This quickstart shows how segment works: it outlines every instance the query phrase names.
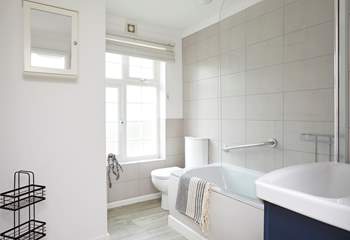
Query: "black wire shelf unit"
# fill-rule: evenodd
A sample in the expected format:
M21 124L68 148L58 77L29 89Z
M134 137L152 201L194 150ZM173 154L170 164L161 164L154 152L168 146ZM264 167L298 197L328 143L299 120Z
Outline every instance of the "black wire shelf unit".
M45 200L45 193L46 187L44 186L35 184L35 174L31 171L20 170L14 173L14 189L0 194L0 209L8 210L13 212L13 227L10 229L0 234L0 240L36 240L44 238L46 235L46 222L40 221L36 219L36 204ZM21 179L23 183L23 178L27 180L25 185L21 185ZM27 212L23 215L23 211Z

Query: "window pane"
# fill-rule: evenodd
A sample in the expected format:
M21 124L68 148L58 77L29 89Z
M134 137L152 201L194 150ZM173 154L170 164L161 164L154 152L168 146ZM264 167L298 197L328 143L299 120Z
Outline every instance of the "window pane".
M119 102L119 89L117 88L106 88L106 102L117 103Z
M143 138L146 140L156 140L157 138L157 123L154 121L150 121L148 122L144 122L143 125L143 129L142 127L143 133Z
M157 142L155 141L147 141L143 142L143 150L145 155L153 155L157 150Z
M145 121L154 120L156 120L158 116L157 115L157 105L155 104L143 104L142 106L141 119Z
M156 103L157 99L157 89L154 87L143 87L142 90L142 101L145 103Z
M106 154L110 153L119 154L119 99L119 89L117 88L108 87L107 89L106 87L106 92L105 96L106 96L105 102L106 110Z
M158 116L157 89L156 87L142 86L128 85L127 88L127 157L156 156L158 152Z
M148 79L154 79L154 61L149 59L140 58L134 57L129 57L129 75L131 78Z
M122 56L117 54L110 53L106 53L105 55L106 69L106 78L113 79L121 79L122 77Z
M134 122L130 122L127 127L128 135L128 139L131 140L135 141L136 140L141 140L142 138L142 123Z
M128 103L127 106L127 121L138 121L142 120L142 104L138 104Z
M127 147L128 157L137 157L144 156L142 142L140 141L128 141L127 143Z
M142 94L142 87L138 86L128 85L127 88L127 99L128 103L132 103L130 102L137 103L141 103L142 99L141 92Z

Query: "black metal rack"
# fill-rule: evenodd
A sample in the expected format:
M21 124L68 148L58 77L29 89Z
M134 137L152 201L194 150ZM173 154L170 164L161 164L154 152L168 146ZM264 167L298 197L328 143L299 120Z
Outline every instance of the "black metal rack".
M14 189L0 194L0 209L8 210L13 212L13 228L10 229L0 234L1 240L36 240L41 239L46 236L46 222L36 220L36 212L35 205L40 202L45 200L45 186L35 184L35 177L32 171L21 170L14 173ZM25 210L25 207L28 211L25 217L26 221L22 221L21 216L21 211ZM27 184L21 187L21 180L23 177L27 177Z

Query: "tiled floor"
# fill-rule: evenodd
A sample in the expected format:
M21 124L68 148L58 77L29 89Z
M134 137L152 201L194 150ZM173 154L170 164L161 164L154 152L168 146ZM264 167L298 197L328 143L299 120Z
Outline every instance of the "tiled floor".
M167 221L168 212L161 209L159 199L146 202L113 209L108 211L108 229L111 236L110 240L187 240L168 226Z

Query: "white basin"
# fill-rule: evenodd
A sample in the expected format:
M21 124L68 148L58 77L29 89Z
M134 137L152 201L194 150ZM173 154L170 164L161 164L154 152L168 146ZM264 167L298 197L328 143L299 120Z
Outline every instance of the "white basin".
M277 170L269 173L263 176L256 181L256 186L257 196L264 200L304 215L318 220L343 229L350 231L350 165L341 163L331 163L317 163L293 166Z

